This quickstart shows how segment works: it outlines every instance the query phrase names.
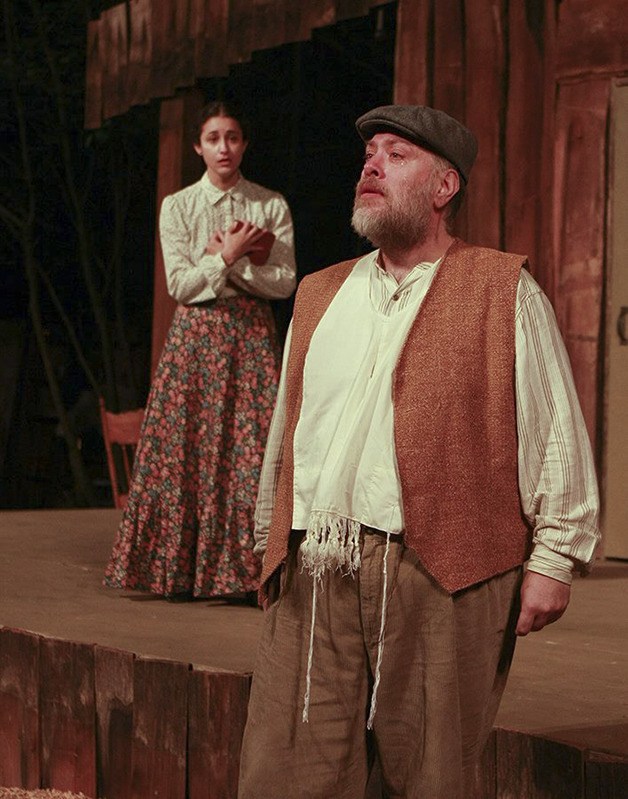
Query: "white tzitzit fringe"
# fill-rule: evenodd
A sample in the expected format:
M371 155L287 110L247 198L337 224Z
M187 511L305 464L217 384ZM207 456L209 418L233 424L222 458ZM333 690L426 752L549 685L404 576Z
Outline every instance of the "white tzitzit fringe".
M304 704L302 716L302 721L307 724L309 720L309 710L311 690L311 675L313 656L313 645L316 613L317 597L317 587L318 579L314 577L313 582L312 609L309 648L308 653L308 660L306 678L306 689L304 697Z
M380 681L381 673L381 664L383 656L384 642L384 635L387 605L387 589L388 577L387 558L390 546L390 533L387 533L386 545L383 564L383 589L382 606L379 637L378 642L378 651L375 676L367 725L367 729L371 730L373 726L373 722L376 710L377 700L377 693Z
M311 576L320 578L325 571L339 571L351 575L360 568L360 541L361 523L329 512L313 511L310 516L305 537L300 548L303 566Z
M316 511L311 513L305 537L300 547L303 568L311 575L313 582L311 624L306 677L306 686L302 719L305 724L309 721L309 711L311 692L311 678L318 585L326 571L340 571L345 574L353 575L360 567L360 538L361 526L359 522L321 511Z

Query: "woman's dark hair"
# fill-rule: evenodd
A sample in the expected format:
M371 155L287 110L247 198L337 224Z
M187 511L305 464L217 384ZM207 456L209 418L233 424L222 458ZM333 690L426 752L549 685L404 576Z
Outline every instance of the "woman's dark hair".
M244 141L249 141L250 135L250 129L248 121L238 106L234 103L229 101L220 100L211 102L204 106L198 114L193 133L195 142L199 142L203 126L210 118L217 117L229 117L235 119L238 123L241 129Z

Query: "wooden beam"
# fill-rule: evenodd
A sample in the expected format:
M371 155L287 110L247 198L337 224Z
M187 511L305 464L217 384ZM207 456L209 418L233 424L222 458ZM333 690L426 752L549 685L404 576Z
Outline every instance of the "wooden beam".
M200 91L195 89L180 93L177 97L162 100L160 118L157 189L157 218L164 197L177 191L200 177L203 171L203 162L195 153L191 136L192 123L204 103L204 97ZM159 238L159 227L157 223L155 247L155 271L154 278L151 365L153 374L159 360L167 332L177 303L168 295L163 258Z

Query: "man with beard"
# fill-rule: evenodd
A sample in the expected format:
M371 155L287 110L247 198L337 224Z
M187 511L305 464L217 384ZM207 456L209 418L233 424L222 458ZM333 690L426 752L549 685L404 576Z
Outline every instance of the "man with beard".
M356 123L367 150L356 194L352 226L378 249L361 259L334 265L304 279L298 291L279 393L265 457L256 516L258 550L265 551L261 595L266 611L242 752L240 798L363 799L374 757L378 757L385 796L408 799L469 799L474 793L475 769L494 720L512 657L515 638L559 619L568 604L572 571L588 569L599 538L597 489L590 449L567 358L549 303L525 268L527 258L469 245L452 236L452 225L478 149L473 133L448 115L427 107L385 106L364 114Z

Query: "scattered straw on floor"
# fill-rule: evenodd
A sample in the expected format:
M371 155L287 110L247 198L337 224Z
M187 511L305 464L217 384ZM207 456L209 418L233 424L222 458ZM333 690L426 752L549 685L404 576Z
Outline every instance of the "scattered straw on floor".
M90 799L81 793L77 794L69 792L65 792L49 789L28 790L20 788L14 788L0 787L0 799Z

